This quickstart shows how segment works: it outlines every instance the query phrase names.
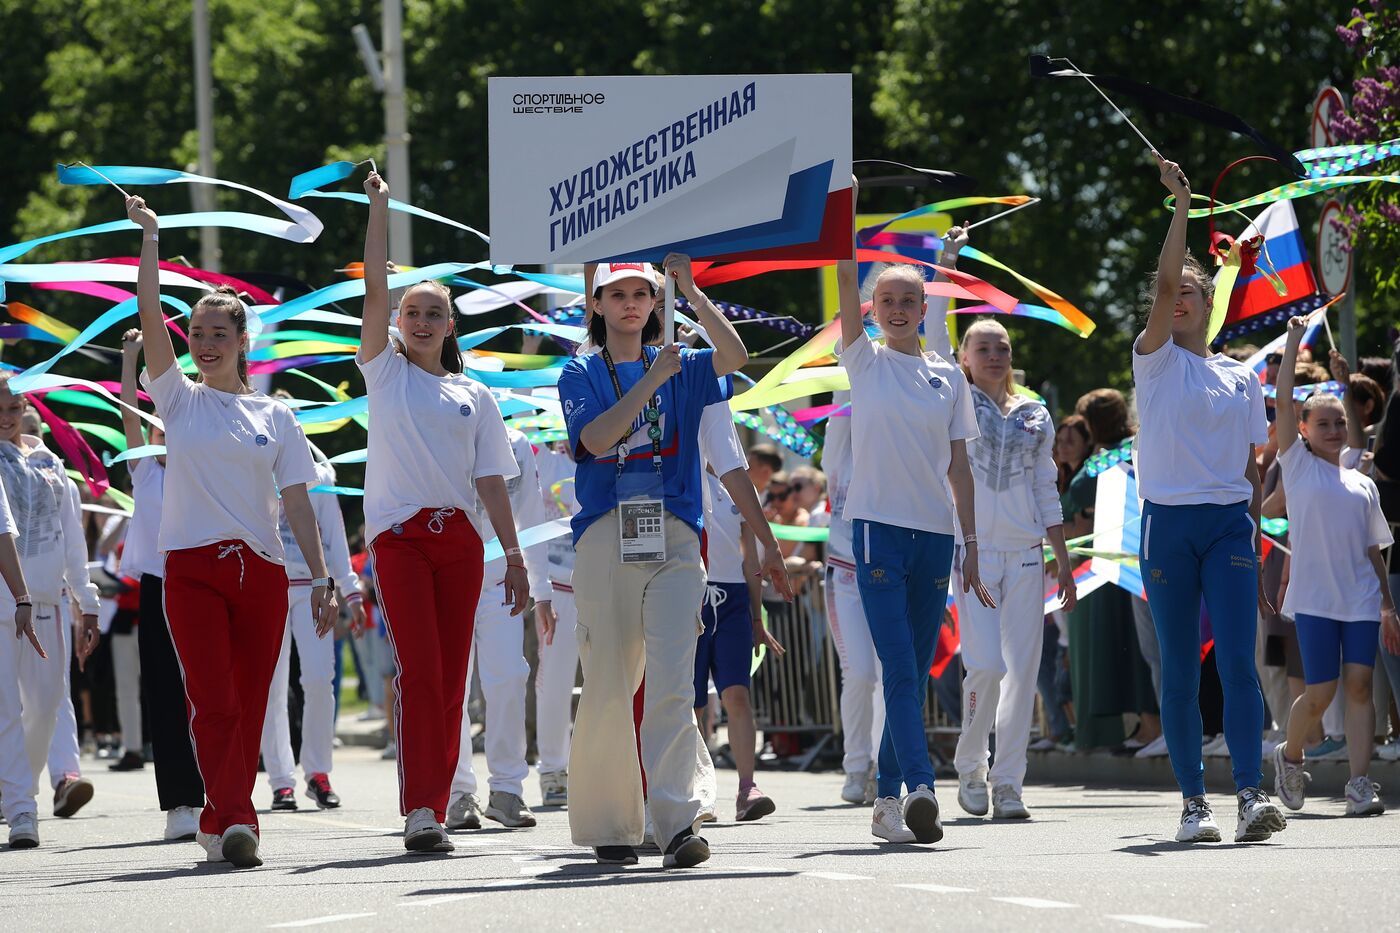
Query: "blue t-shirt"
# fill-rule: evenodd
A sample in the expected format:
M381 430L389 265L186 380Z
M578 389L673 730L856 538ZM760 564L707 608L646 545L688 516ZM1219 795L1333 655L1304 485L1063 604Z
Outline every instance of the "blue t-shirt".
M707 405L726 400L732 396L732 379L716 379L711 350L681 350L681 370L659 389L662 468L665 508L699 533L703 525L703 497L698 432L702 413ZM557 386L567 426L570 449L578 455L574 492L581 508L571 521L575 545L595 520L617 507L617 447L598 457L582 448L580 437L585 426L620 401L601 353L594 353L565 363ZM644 415L638 415L626 444L629 450L624 473L644 473L653 470L652 445ZM641 379L644 370L642 362L614 363L624 395ZM658 350L648 347L643 350L653 360Z

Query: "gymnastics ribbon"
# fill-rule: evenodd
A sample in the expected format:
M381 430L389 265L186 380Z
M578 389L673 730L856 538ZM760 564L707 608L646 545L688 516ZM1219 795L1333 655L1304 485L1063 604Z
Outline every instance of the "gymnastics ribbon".
M905 220L948 211L959 210L969 207L996 204L1011 206L1019 206L1032 202L1033 198L1026 195L1010 195L1006 196L979 196L955 198L923 205L884 222L861 229L856 234L856 242L862 246L877 245L874 239L890 226Z
M38 396L32 396L28 399L49 429L65 458L72 464L94 495L100 498L110 487L107 474L101 460L78 432L66 421L52 412Z
M104 455L103 462L109 467L114 464L142 458L163 455L168 451L165 445L149 445L149 444L125 449L116 455Z
M348 178L361 163L338 161L294 176L290 182L288 198L296 200L306 197L314 197L338 199L364 204L369 204L368 196L360 193L324 191L320 189ZM473 234L488 244L490 239L488 235L470 226L412 205L390 198L388 202L388 208L445 224Z
M1313 395L1322 394L1340 397L1344 396L1346 388L1342 383L1330 380L1325 382L1295 386L1292 393L1295 402L1303 402ZM1273 384L1262 386L1264 398L1277 398L1277 386Z
M77 337L79 332L65 324L24 303L11 301L6 304L7 313L16 320L33 326L53 336L63 343L69 343Z
M570 518L560 518L522 530L518 534L518 546L525 549L572 533ZM486 543L483 558L486 563L505 557L499 538L493 538Z
M1207 332L1207 344L1213 342L1225 323L1234 287L1241 273L1248 241L1240 240L1231 243L1228 252L1224 257L1214 285L1214 294Z
M1325 178L1310 178L1288 183L1246 199L1226 204L1218 204L1208 208L1191 208L1187 216L1193 219L1270 203L1307 197L1327 191L1352 185L1377 183L1400 184L1400 174L1365 176L1341 176ZM1163 203L1168 210L1176 211L1175 195L1167 195ZM1206 195L1193 194L1191 199L1209 201Z
M0 340L20 341L27 340L63 344L62 340L36 326L29 324L6 324L0 326ZM12 307L14 302L9 303Z
M1296 151L1294 155L1306 166L1309 178L1324 178L1342 174L1391 157L1400 156L1400 139L1393 139L1385 142L1366 144L1337 146Z
M265 324L275 323L300 316L307 311L318 309L323 305L352 298L362 298L365 293L365 283L363 279L335 283L274 306L256 305L252 310L259 314ZM470 270L495 268L488 262L465 263L457 262L443 262L403 272L393 273L388 276L388 286L390 290L407 287L429 279L442 278ZM4 267L0 267L0 276L4 271Z

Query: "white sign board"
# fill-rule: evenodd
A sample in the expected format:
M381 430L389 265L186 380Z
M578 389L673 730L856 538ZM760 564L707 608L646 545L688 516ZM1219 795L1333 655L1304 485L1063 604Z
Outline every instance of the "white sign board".
M852 102L851 75L797 75L490 78L488 86L490 171L491 261L500 264L566 263L610 260L659 261L673 249L697 258L830 259L851 257L851 192Z
M1341 217L1342 205L1336 200L1330 200L1324 205L1318 225L1316 255L1320 284L1329 295L1336 296L1348 289L1352 273L1353 256L1348 247L1346 235L1335 227L1332 221Z
M1315 100L1310 128L1310 145L1313 149L1330 147L1336 144L1330 130L1330 122L1333 117L1345 111L1345 103L1340 92L1334 87L1329 85L1322 88Z

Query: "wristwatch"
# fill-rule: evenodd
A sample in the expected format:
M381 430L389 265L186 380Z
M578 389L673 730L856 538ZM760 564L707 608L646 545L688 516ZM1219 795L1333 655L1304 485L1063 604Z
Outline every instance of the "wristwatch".
M334 587L334 579L330 576L313 578L310 585L314 588L323 586L333 591Z

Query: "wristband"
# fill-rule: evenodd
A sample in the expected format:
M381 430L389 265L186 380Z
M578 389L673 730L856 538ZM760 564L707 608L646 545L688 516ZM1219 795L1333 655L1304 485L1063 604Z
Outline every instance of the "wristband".
M964 544L972 544L977 543L978 538L976 534L973 534L964 536Z
M313 589L319 587L324 587L328 589L332 588L334 583L333 578L329 576L319 577L311 579L311 585Z
M33 604L27 599L17 600L15 601L16 608L23 606L32 608Z
M159 238L158 234L152 234L145 235L144 239L153 242L158 242Z
M514 563L507 561L506 565L508 569L509 568L522 569L522 570L526 569L524 563Z
M511 548L505 549L504 553L505 557L522 555L522 549L517 546Z

